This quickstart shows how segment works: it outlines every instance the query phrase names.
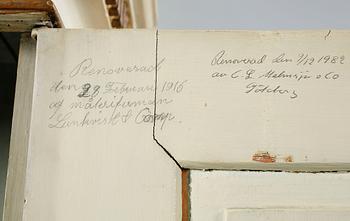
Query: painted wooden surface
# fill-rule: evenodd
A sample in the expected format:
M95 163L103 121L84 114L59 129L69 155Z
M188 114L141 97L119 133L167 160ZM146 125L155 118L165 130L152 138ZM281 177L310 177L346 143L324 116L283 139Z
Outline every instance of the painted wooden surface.
M283 220L290 221L299 220L312 221L316 220L335 221L350 220L350 193L348 189L350 182L350 173L301 173L269 172L212 171L210 172L191 170L190 175L190 185L191 221L230 221L234 220L245 221L268 221Z
M16 87L15 101L14 108L12 125L10 147L7 176L5 198L4 206L3 221L21 221L22 219L24 200L24 190L26 175L27 159L30 129L29 129L31 120L34 77L36 46L36 42L31 38L29 34L23 34L21 40L18 65Z
M23 220L29 221L66 220L82 220L89 221L114 219L119 220L181 220L181 171L178 167L152 139L152 121L154 91L152 87L154 83L155 31L150 30L136 31L58 30L38 30L37 39L37 53L35 74L31 125L30 125Z
M25 200L23 217L25 221L70 220L106 220L112 217L119 220L181 220L181 171L174 160L178 161L184 167L197 168L300 170L316 171L349 169L348 133L349 105L345 102L350 96L347 85L349 81L349 31L274 32L180 31L133 30L51 30L37 30L37 52L33 91L32 113L28 141L28 161L26 169ZM223 210L241 207L245 208L276 207L341 207L348 204L350 198L346 189L350 180L348 174L304 174L282 173L207 172L193 171L190 178L184 173L183 188L190 181L190 220L223 220ZM254 69L256 74L274 68L275 72L298 73L289 77L273 77L264 74L257 77L245 79L250 72L244 72L236 78L239 70ZM270 90L247 91L254 78L259 84L280 85L274 92ZM18 92L18 101L27 102L24 95ZM9 202L8 209L22 205ZM305 79L293 79L302 72ZM295 59L299 56L303 63L295 64ZM280 88L289 88L288 92L279 92ZM21 176L22 171L9 176ZM224 73L220 78L216 72ZM309 54L301 56L300 51Z
M157 114L171 113L174 118L172 122L165 125L157 121L155 138L186 168L202 168L296 170L350 170L350 144L349 128L350 122L350 105L346 101L350 99L350 90L348 86L350 82L350 31L322 31L261 31L159 31L158 59L166 59L158 73L157 94L163 94L169 91L177 91L171 98L173 102L168 105L159 105L156 109Z
M106 13L105 7L104 0L68 0L70 1L62 0L52 0L62 21L63 26L66 28L86 28L105 29L109 29L110 25L107 12Z
M298 221L302 220L307 221L345 221L349 219L350 215L350 209L333 209L317 208L319 209L311 208L284 208L268 209L254 208L252 209L231 209L226 211L225 216L225 221L249 220L260 221L271 221L275 220L292 221Z
M135 28L155 28L157 25L157 3L159 3L155 0L129 0L131 11L132 21L134 29Z

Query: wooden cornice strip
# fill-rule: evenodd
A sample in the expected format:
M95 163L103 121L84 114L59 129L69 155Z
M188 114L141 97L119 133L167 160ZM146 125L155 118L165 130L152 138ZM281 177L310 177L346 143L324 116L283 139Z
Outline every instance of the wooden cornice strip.
M111 27L114 28L131 28L132 26L131 15L129 1L125 0L105 0L106 9L111 23Z
M0 1L0 31L5 32L30 32L34 28L39 26L58 27L62 27L62 23L58 14L52 1L46 0L9 0L5 1Z
M29 32L34 28L40 26L52 26L52 24L47 12L42 11L38 12L39 11L17 10L0 10L0 31L3 32Z
M52 5L51 1L47 0L3 0L5 1L0 1L0 9L3 10L24 10L43 11L47 11L51 10L52 6Z

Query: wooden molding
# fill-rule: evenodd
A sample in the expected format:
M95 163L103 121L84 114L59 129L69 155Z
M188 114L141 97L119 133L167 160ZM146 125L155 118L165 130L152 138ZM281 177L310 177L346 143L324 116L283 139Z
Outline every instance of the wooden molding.
M52 1L46 0L9 0L0 2L0 31L5 32L30 32L34 28L39 26L58 27L62 27L62 23Z
M132 28L132 24L133 24L132 20L130 4L128 0L105 0L106 9L110 22L111 27L114 28Z
M46 11L50 10L52 5L51 1L47 0L6 0L0 2L0 8L4 10L6 9L11 10L29 10L42 11Z
M133 24L133 28L155 28L157 25L157 5L155 0L129 0L130 7L131 9L131 13Z
M39 11L15 10L8 11L6 10L0 10L0 31L5 32L29 32L34 28L38 26L52 26L51 20L46 12Z

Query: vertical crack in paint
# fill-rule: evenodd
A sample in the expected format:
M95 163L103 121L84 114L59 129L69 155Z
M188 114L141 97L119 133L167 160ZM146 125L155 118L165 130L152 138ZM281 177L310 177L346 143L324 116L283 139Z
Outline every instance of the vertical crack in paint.
M155 135L156 129L156 122L157 98L157 94L158 76L158 40L159 42L158 33L158 28L156 31L155 41L156 39L155 50L156 54L155 55L155 78L154 103L153 123L153 139L163 150L176 164L180 169L182 169L181 165L178 162L171 154L157 139Z

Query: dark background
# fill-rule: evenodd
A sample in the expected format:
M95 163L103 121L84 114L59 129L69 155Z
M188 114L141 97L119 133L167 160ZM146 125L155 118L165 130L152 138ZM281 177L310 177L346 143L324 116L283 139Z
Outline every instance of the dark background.
M0 33L0 100L0 165L0 220L2 220L3 197L5 186L7 170L8 154L10 138L12 115L15 87L17 66L17 62L20 33Z

